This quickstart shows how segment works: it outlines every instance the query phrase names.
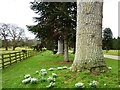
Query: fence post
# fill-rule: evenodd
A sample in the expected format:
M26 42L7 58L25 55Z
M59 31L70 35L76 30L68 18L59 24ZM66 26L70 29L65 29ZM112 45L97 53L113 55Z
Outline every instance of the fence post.
M17 64L17 59L16 54L15 52L15 58Z
M19 58L21 62L21 52L19 52Z
M2 54L2 68L4 68L4 54Z
M9 53L10 64L11 66L11 53Z

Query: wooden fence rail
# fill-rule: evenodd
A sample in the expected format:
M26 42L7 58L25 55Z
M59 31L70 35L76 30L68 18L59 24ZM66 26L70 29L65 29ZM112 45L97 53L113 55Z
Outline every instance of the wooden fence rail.
M11 53L0 54L0 68L4 68L8 66L13 64L14 63L20 62L21 61L36 54L38 52L30 50L26 52L21 52L23 51L19 52L15 52Z

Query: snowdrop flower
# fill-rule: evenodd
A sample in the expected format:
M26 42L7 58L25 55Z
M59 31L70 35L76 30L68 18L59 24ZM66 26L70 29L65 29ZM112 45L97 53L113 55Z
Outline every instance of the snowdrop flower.
M91 87L96 87L98 82L94 80L89 84Z
M39 74L39 71L36 71L36 74Z
M67 69L67 66L64 66L61 68L66 69Z
M62 70L64 68L60 67L57 67L58 70Z
M55 86L55 82L51 82L47 87L46 85L47 88L54 87Z
M43 76L47 75L47 72L43 72L41 73L42 75Z
M24 76L25 79L30 77L30 74L28 74Z
M48 82L55 82L55 78L49 77L48 76L48 80L47 78Z
M54 70L54 68L50 68L47 70L52 71Z
M111 68L113 67L108 67L109 70L113 69Z
M37 83L37 79L35 78L31 78L31 81L29 81L33 84Z
M80 88L84 88L84 84L82 83L77 83L76 82L75 87Z
M107 86L107 84L104 84L104 86Z
M30 82L31 81L31 77L27 78L23 80L21 80L23 81L21 82L25 84Z
M53 78L56 78L58 75L56 73L52 73Z
M46 69L41 69L40 71L42 72L46 72Z

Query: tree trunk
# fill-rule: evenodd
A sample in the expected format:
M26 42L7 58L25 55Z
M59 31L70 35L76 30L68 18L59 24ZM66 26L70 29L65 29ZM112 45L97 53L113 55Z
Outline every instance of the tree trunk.
M64 41L64 60L65 62L69 62L68 55L68 43L66 39Z
M8 47L5 47L6 52L8 49Z
M13 50L15 50L16 46L13 46Z
M77 24L76 41L76 51L74 61L72 65L71 71L77 71L77 70L81 71L85 70L89 70L94 73L95 71L95 73L99 72L103 72L107 70L106 63L105 63L102 51L102 14L103 2L95 1L97 2L79 2L79 0L77 2Z
M57 54L63 54L63 40L58 40L58 50Z
M73 54L75 54L76 48L76 41L74 40L73 50Z

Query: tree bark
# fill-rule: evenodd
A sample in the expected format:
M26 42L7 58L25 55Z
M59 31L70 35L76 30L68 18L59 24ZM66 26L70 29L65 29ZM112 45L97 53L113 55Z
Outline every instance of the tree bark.
M72 65L72 66L71 70L74 71L80 70L79 71L89 70L94 73L101 72L105 72L107 69L106 64L104 60L102 49L102 19L103 13L102 15L103 2L97 1L95 3L94 0L90 0L94 2L78 2L80 1L78 0L77 3L77 24L76 41L76 51L74 61Z
M61 40L58 40L58 50L57 54L63 54L63 40L59 39Z
M68 43L66 39L64 39L64 60L65 62L69 62L68 55Z

